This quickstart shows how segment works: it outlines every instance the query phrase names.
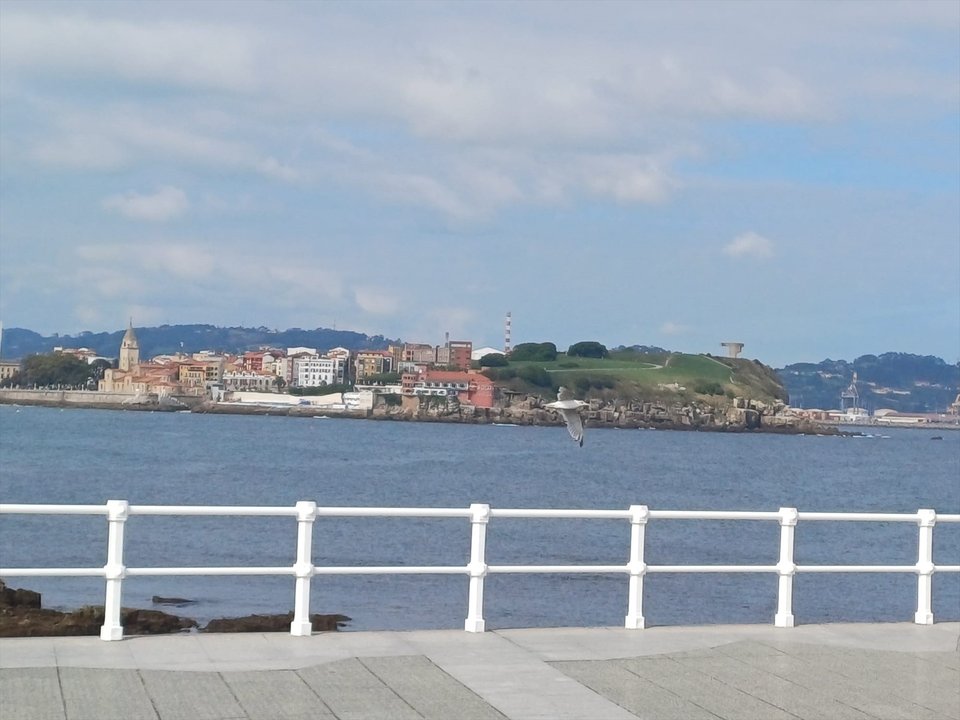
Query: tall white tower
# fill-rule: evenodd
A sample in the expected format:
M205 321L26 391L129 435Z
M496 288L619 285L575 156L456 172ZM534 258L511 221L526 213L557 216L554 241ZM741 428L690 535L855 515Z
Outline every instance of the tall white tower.
M511 351L511 331L512 313L508 311L505 318L504 337L504 353L508 355Z

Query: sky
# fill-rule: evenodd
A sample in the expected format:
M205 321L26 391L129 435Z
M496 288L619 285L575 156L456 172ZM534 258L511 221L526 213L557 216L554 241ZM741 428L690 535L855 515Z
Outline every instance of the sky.
M954 0L807 2L309 2L55 2L0 1L0 322L50 335L185 323L277 328L337 328L438 345L449 338L502 348L505 314L512 313L512 343L598 341L608 345L655 345L682 352L723 354L722 341L744 342L744 356L775 366L896 351L960 360L960 4Z

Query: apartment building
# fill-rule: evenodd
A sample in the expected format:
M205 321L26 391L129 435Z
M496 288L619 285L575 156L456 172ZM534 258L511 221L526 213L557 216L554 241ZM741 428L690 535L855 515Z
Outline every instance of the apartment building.
M343 384L346 379L346 369L347 363L340 357L330 357L303 355L294 360L293 370L294 384L300 387L320 387L335 384Z
M433 345L419 343L407 343L403 345L402 356L402 361L428 365L436 362L436 351Z
M372 376L392 372L394 367L393 356L389 351L373 350L362 350L357 352L354 364L355 372L355 380L359 383Z
M449 355L446 365L465 371L469 370L471 366L472 354L473 346L471 341L450 341L447 345Z

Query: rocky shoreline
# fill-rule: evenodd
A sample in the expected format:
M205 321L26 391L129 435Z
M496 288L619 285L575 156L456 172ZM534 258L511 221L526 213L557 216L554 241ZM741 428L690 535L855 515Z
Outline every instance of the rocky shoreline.
M454 399L440 403L421 403L418 398L405 398L402 405L379 405L370 411L332 411L319 406L280 406L215 402L193 398L164 403L144 401L127 404L115 401L85 401L81 398L29 398L21 393L14 397L0 390L0 404L37 405L51 407L141 411L305 417L331 417L375 420L475 424L499 424L529 426L558 426L564 424L557 413L544 407L545 400L536 396L518 394L495 408L481 408L459 403ZM586 428L647 429L701 431L711 432L842 435L859 434L797 416L782 402L769 403L743 398L735 398L726 405L713 405L699 401L650 401L616 402L591 399L583 413Z
M40 593L25 589L9 587L0 579L0 637L85 636L98 636L104 621L104 608L100 606L86 606L70 612L42 608ZM213 619L201 627L196 620L153 609L123 608L121 612L121 623L127 636L177 633L194 631L210 633L263 632L288 632L293 618L293 613ZM311 614L310 618L314 632L338 630L351 619L342 614ZM162 598L154 598L155 604L165 604ZM186 604L190 601L184 601L175 605Z
M585 426L589 428L646 429L699 431L709 432L844 435L857 434L793 415L783 403L768 404L736 397L729 407L720 408L700 403L641 402L620 404L591 400L583 413ZM544 407L546 401L536 396L525 396L503 406L492 408L478 408L453 402L438 405L380 406L367 412L332 412L300 406L282 407L250 406L205 402L194 408L192 412L218 414L271 415L313 417L320 416L395 421L473 424L495 424L525 426L563 426L563 421L556 412Z

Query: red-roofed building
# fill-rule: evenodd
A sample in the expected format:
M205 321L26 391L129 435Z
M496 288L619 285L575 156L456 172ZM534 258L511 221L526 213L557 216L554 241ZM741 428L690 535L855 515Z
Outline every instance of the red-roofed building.
M476 407L489 408L494 407L495 392L493 383L485 376L479 373L460 371L427 370L419 376L413 387L414 394L421 395L455 395L461 402L470 404Z

